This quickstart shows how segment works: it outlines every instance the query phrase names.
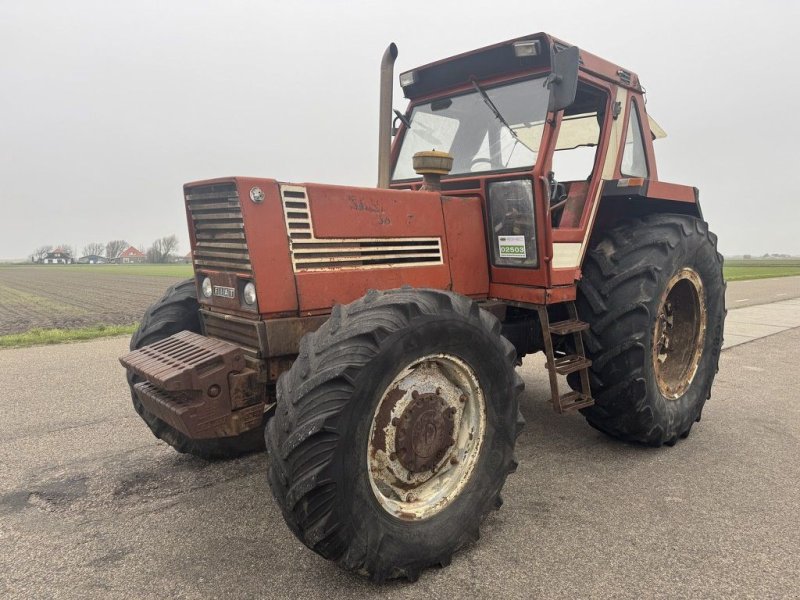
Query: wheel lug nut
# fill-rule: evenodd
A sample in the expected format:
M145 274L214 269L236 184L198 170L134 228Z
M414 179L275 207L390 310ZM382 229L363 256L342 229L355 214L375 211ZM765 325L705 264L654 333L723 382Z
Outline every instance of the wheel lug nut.
M459 399L461 403L465 403L467 399L467 396L462 394Z
M391 453L389 457L391 461L395 461L397 458L397 454L393 452L394 453Z
M400 420L398 417L394 417L391 422L392 425L396 427L397 426L400 424Z
M441 388L437 387L435 391L436 395L441 395Z
M418 391L414 390L411 395L413 399L417 400L416 399L420 396L419 395Z
M450 460L450 464L455 465L459 463L459 459L457 457L453 456Z

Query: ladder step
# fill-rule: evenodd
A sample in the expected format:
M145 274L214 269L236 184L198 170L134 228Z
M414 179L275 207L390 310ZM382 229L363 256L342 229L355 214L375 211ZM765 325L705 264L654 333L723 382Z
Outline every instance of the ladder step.
M551 323L549 327L552 334L558 335L562 336L587 330L589 329L589 324L577 319L570 319L559 322Z
M564 375L588 368L592 364L591 360L581 356L575 355L569 355L554 359L553 363L556 373Z
M564 413L562 412L574 411L594 405L594 399L590 396L577 391L572 391L560 396L559 403L558 412Z

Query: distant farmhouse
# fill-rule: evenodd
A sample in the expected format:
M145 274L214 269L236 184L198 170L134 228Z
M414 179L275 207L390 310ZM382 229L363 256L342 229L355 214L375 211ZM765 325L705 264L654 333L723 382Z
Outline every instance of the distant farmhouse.
M70 253L60 248L57 248L52 251L46 253L46 255L41 260L41 264L72 264L73 259Z
M129 246L114 257L110 262L120 264L135 264L144 263L146 259L146 255L136 248L132 246Z
M93 254L91 255L87 255L79 258L77 262L81 264L103 264L108 262L106 258L102 256Z

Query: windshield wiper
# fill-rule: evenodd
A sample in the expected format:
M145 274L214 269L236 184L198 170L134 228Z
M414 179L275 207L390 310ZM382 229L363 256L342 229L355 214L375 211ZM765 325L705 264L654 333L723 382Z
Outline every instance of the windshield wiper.
M510 125L502 115L499 110L483 89L479 85L475 79L472 79L471 82L476 91L480 94L485 103L493 113L494 115L501 123L509 131L516 141L524 146L533 153L534 149L530 147L522 141L514 129Z

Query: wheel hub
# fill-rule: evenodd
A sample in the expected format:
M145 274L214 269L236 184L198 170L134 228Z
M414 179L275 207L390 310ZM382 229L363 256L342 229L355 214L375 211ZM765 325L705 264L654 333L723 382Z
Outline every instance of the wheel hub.
M472 368L456 356L437 354L418 359L403 368L383 392L374 412L367 447L367 464L371 488L380 506L393 516L405 520L416 520L428 518L450 504L464 488L478 460L485 435L486 409L483 392Z
M656 319L654 331L652 355L657 384L662 395L669 399L676 399L684 394L693 381L701 358L705 336L706 320L706 312L704 288L699 276L693 269L683 268L671 279L666 288Z
M406 408L399 420L396 431L395 446L399 462L411 473L417 473L431 469L443 459L448 449L456 442L453 438L455 408L448 406L447 402L436 393L421 394L415 393L416 397Z

